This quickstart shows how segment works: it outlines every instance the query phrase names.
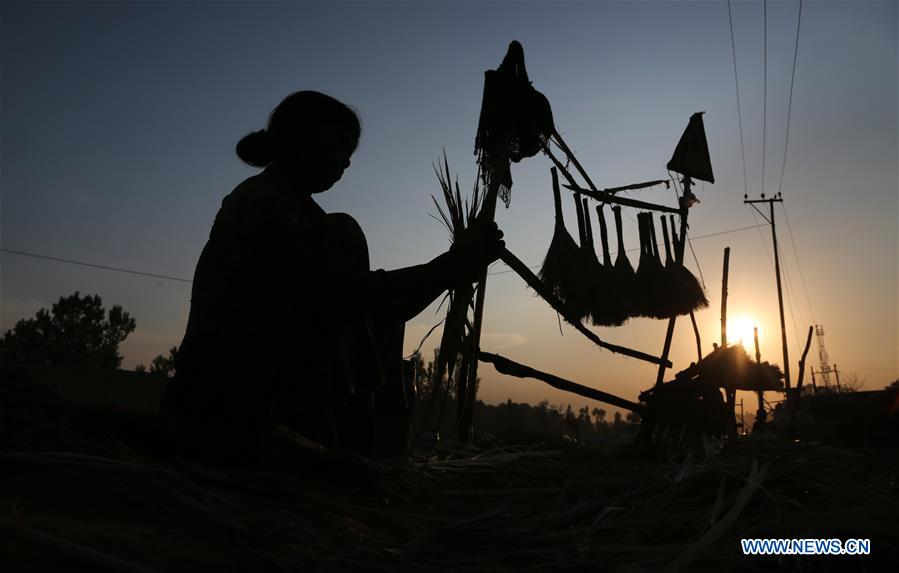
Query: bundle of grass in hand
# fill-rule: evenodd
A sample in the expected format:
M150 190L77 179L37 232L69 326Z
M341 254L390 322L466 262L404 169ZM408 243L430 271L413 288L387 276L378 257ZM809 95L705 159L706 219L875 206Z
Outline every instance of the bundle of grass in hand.
M463 281L447 292L444 302L449 302L432 381L433 392L421 424L431 424L429 416L433 402L443 391L444 400L453 379L458 359L466 348L468 311L474 297L474 289L472 284ZM432 197L442 222L449 232L453 243L474 222L483 201L483 193L478 184L480 177L476 178L474 187L470 201L462 198L458 178L452 181L445 152L444 151L443 164L434 167L444 200L445 210L441 207L436 198ZM418 428L414 436L419 435L422 428ZM447 386L441 389L444 380ZM442 407L438 417L442 416Z
M555 226L552 240L539 274L541 281L567 306L571 306L572 315L584 316L575 312L578 306L579 290L582 280L580 276L582 255L581 249L567 231L565 227L562 211L561 195L556 167L551 169L555 212Z
M626 254L624 245L621 212L621 206L613 206L613 212L616 226L618 251L614 265L614 276L622 294L619 304L623 313L630 317L639 316L637 305L638 298L635 296L633 291L635 283L635 272Z

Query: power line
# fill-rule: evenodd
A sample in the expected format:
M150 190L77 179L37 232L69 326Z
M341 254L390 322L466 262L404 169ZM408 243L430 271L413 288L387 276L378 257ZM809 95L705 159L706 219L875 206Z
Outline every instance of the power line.
M165 275L150 273L115 267L56 257L21 251L3 248L0 248L0 252L53 261L112 271L160 279L189 283L194 282L187 279Z
M783 255L783 251L778 245L778 250L784 263L782 266L785 280L787 287L787 299L791 320L793 327L793 332L794 338L797 348L801 348L800 339L798 332L798 324L795 318L794 307L798 310L803 324L805 324L805 320L802 314L801 308L798 308L798 304L796 301L795 291L792 285L786 259Z
M767 0L764 0L763 5L763 137L762 160L762 182L761 189L762 197L764 197L765 185L765 170L766 148L767 100Z
M694 236L692 239L697 240L709 238L748 230L768 226L766 225L753 225L727 230L701 235ZM487 275L496 275L514 272L511 268L506 270L490 272ZM635 248L625 249L624 253L631 252L640 250L640 246ZM538 264L533 265L528 265L528 268L532 269L537 269L542 265ZM613 253L609 253L614 257L619 253L617 251Z
M187 283L192 283L192 280L176 277L127 269L75 260L3 248L0 248L0 252L41 259L112 271L141 276ZM766 225L755 225L720 231L691 237L694 240L698 240L735 233L766 226ZM489 272L488 275L495 275L513 272L510 268L507 270ZM638 251L639 247L627 249L623 252L631 252ZM534 269L538 268L542 265L529 265L529 268ZM613 254L617 257L617 251Z
M739 92L737 65L735 51L735 44L731 6L730 0L727 3L730 29L735 85L736 96L738 116L738 122L740 138L744 181L744 195L748 193L748 181L746 165L745 150L742 123L742 116Z
M793 233L788 215L782 202L781 204L787 224L790 236L794 254L794 258L796 259L802 285L805 295L808 309L814 323L817 324L810 302L810 298L808 292L802 269L800 260L798 254L798 250Z
M786 128L786 134L784 150L784 156L780 178L778 192L782 190L785 168L787 157L789 139L792 101L798 51L798 46L800 31L802 8L802 0L799 0L799 9L797 21L796 35L790 87L788 105L788 110Z

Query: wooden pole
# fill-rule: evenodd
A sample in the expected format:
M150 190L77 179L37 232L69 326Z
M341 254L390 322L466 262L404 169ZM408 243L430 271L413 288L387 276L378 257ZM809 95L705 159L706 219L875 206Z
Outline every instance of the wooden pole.
M729 265L730 247L726 247L724 251L723 276L722 283L722 291L721 314L720 320L721 326L721 347L726 347L728 343L727 338L727 308L728 286Z
M531 368L498 355L481 351L477 357L482 361L492 363L499 373L521 378L534 378L542 381L556 388L609 404L637 412L641 412L645 409L641 405L602 391L569 381L559 377Z
M779 260L779 251L777 241L774 208L774 203L782 202L783 198L777 197L765 199L763 194L761 199L751 200L745 198L744 203L753 206L758 203L767 203L769 206L769 215L767 219L771 226L774 253L776 281L779 307L779 312L781 331L785 386L788 391L791 386L790 367L786 330L785 327L785 316L782 291L782 284ZM756 209L764 218L765 214ZM789 391L787 394L789 400Z
M697 354L698 355L697 362L702 360L703 357L702 352L702 348L700 334L697 323L695 317L694 313L691 309L690 314L691 321L695 337L696 338Z
M788 352L787 338L785 326L785 319L782 289L781 275L779 261L779 256L776 233L774 209L773 205L776 200L769 200L770 214L775 263L776 278L779 307L783 355L785 384L788 391L791 387L790 378L790 366Z
M722 285L722 292L721 315L720 321L721 325L721 348L726 348L728 344L726 328L727 326L727 301L728 291L729 269L730 247L726 247L724 251L724 255ZM725 388L727 408L729 416L729 423L728 434L730 439L735 440L737 437L735 390Z
M688 176L684 176L683 183L684 194L681 198L680 211L680 229L679 244L675 246L675 259L678 264L683 264L684 252L687 239L687 223L689 208L692 196L691 189L692 181ZM673 337L673 334L676 322L676 316L669 318L661 359L667 362ZM662 385L666 368L664 363L659 368L657 374L656 386Z
M810 347L813 331L813 326L809 326L807 340L799 364L799 373L795 391L795 396L792 401L790 415L791 415L790 424L790 434L791 438L796 438L796 421L800 403L806 358Z
M764 407L764 390L757 390L758 404L758 409L756 415L756 424L760 425L764 423L766 418L766 413ZM758 333L758 328L757 325L754 329L754 333L755 355L757 363L761 363L760 347Z
M478 369L477 351L478 353L482 327L487 275L487 268L485 267L477 284L477 289L471 333L471 342L466 363L467 369L463 369L464 379L460 376L459 384L465 384L461 389L461 403L457 405L458 410L457 431L459 442L468 443L471 439L473 411L477 393ZM495 218L496 201L499 188L499 178L496 174L500 170L494 170L490 178L490 184L484 199L484 204L478 217L492 223ZM508 163L508 159L497 160Z
M838 369L836 363L835 365L834 363L833 368L835 374L838 391L841 391L841 387Z

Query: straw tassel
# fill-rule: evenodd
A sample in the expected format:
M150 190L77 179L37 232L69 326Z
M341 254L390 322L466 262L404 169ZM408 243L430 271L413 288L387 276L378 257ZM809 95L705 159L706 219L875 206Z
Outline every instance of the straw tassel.
M614 265L614 274L617 283L622 293L629 293L629 295L621 299L619 303L622 307L622 312L631 317L640 315L635 307L636 298L633 293L635 286L635 272L626 254L624 245L621 212L621 206L614 206L612 209L615 221L617 237L618 251Z
M687 309L683 314L689 313L690 311L708 307L708 300L702 286L696 277L681 263L677 263L674 258L669 256L670 260L682 286ZM672 244L672 251L676 248L679 243L675 227L674 215L669 217L671 230Z
M569 300L572 294L577 291L578 277L581 255L580 249L566 229L562 212L561 196L556 168L551 168L555 213L555 224L553 237L539 274L541 281L567 306L571 304Z
M595 253L587 197L584 201L585 223L590 254L593 261L596 285L594 289L593 302L590 315L592 323L597 326L619 326L629 318L624 300L625 296L614 270L608 246L608 238L607 229L601 205L595 206L600 226L600 236L604 262L600 263Z

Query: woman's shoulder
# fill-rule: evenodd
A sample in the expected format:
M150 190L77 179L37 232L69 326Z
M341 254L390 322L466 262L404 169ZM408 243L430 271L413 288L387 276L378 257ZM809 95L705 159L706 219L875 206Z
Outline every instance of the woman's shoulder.
M296 219L304 209L297 196L284 188L282 182L264 171L247 178L235 187L233 191L222 200L222 209L239 212L242 216L255 218Z

